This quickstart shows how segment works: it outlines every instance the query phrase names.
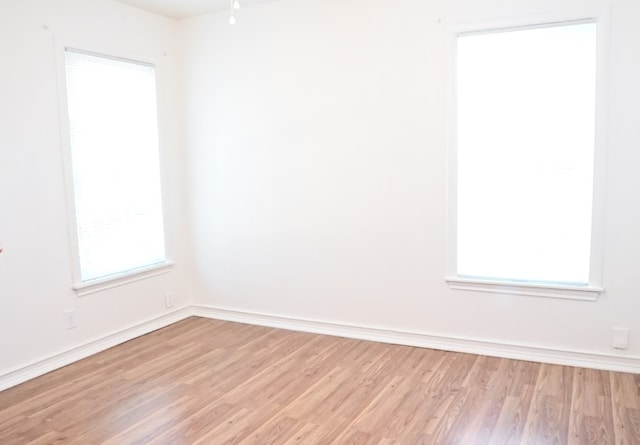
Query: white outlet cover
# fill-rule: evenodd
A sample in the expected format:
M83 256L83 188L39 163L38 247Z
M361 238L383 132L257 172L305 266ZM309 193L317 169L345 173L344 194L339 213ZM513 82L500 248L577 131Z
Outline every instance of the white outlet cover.
M66 327L69 331L69 329L73 329L77 327L75 310L68 310L64 312L65 317Z
M628 349L629 345L629 328L623 327L613 327L612 330L612 347L616 349Z

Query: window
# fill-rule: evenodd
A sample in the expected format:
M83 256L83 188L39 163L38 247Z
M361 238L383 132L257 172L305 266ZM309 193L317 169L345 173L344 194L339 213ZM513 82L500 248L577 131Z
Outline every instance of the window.
M471 282L550 288L586 289L597 286L592 244L596 121L596 21L578 21L526 27L456 34L455 126L452 199L455 204L454 257L454 274L449 283ZM477 287L473 290L500 290L497 286L485 289Z
M67 48L65 52L65 64L74 211L79 261L79 279L84 284L103 280L165 263L165 253L160 180L155 71L154 65L89 53Z

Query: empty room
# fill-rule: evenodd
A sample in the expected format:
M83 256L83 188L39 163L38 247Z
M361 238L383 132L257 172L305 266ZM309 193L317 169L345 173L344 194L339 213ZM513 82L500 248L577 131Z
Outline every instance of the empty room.
M0 444L640 444L640 117L640 0L0 0Z

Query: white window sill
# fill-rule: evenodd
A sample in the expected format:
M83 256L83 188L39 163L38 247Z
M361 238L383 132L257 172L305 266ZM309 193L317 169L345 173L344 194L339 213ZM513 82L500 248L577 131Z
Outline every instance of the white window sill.
M601 287L572 285L525 283L493 280L485 280L473 278L465 278L449 276L444 278L451 289L482 292L531 296L549 298L554 298L589 301L596 301L600 294L605 290Z
M78 296L84 296L100 292L152 277L164 274L169 273L175 263L168 261L149 266L129 271L73 285L71 289L75 290Z

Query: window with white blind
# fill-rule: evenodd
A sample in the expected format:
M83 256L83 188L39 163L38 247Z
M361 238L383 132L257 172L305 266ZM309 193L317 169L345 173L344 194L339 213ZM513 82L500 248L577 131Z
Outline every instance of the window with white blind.
M80 285L109 279L166 264L161 193L156 95L155 67L150 64L91 53L66 48L64 52L72 184Z
M552 296L554 289L567 292L572 297L591 299L599 293L598 259L594 252L594 182L596 143L597 24L593 19L496 30L465 32L456 34L455 103L451 179L452 219L454 223L450 240L452 264L448 280L454 288L516 293L524 286L530 289L521 293Z

